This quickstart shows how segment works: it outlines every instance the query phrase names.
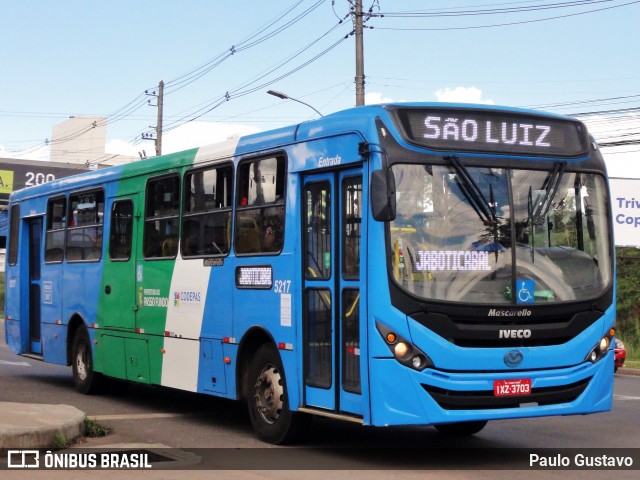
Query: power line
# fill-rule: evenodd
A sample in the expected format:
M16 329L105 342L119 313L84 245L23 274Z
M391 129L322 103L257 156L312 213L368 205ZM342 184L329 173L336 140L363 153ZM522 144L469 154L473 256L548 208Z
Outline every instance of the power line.
M202 117L232 99L251 94L293 74L317 60L335 48L354 32L349 33L309 59L279 75L274 76L294 59L306 52L313 45L340 25L349 14L342 18L335 12L334 1L332 7L336 16L340 23L303 49L277 63L265 71L201 105L182 116L167 116L174 119L169 125L167 131L176 128L182 123L190 122ZM323 1L316 1L305 9L297 13L291 13L303 4L305 0L298 0L277 15L254 33L198 67L166 83L168 93L174 93L198 80L214 69L225 60L236 53L253 47L273 38L297 23L321 5ZM508 4L492 4L477 8L469 7L460 7L456 9L436 9L412 12L380 12L378 1L374 0L366 16L367 20L375 17L404 18L476 17L483 15L521 14L535 11L556 10L562 8L578 8L603 4L611 4L617 0L579 0L531 5L532 2L512 2ZM71 140L87 133L94 128L128 119L145 104L144 93L103 119L47 144L58 144ZM640 3L640 0L635 0L602 8L543 19L530 20L509 24L528 23L591 13ZM576 115L587 115L601 113L618 114L637 111L632 109L612 109L600 112L583 112ZM444 30L467 28L487 28L491 26L503 26L508 24L499 25L441 28L435 30ZM625 97L616 97L619 103L632 102L637 95L630 95ZM576 107L582 104L572 102L562 104L555 104L559 107ZM586 104L595 106L597 102L613 101L609 99L598 99ZM493 5L500 5L500 8L486 8ZM373 13L373 8L377 7L378 13ZM383 27L377 29L393 29ZM420 30L434 30L425 28Z
M417 11L381 12L380 15L385 17L424 18L475 16L497 15L536 11L551 10L603 3L610 3L617 0L576 0L572 1L557 2L542 4L536 3L535 5L497 8L488 9L481 7L477 7L467 10L461 10L468 7L462 7L446 9L433 9L425 11ZM520 3L532 3L530 2L517 2Z
M573 101L557 103L543 104L532 106L529 108L553 108L583 105L598 104L621 103L626 103L632 100L635 101L640 99L640 95L628 95L624 96L609 97L594 99ZM588 113L582 112L574 115L588 115Z
M263 27L238 43L238 47L231 47L230 52L221 54L197 68L166 83L170 88L167 94L176 92L206 75L231 55L243 50L251 48L277 35L295 24L322 4L325 0L318 0L308 8L286 23L271 31L267 30L282 20L305 0L299 0L276 16ZM76 130L54 140L45 140L33 148L61 144L73 140L87 133L95 128L116 123L128 117L146 104L145 93L140 93L137 97L105 118L85 127ZM261 37L257 36L264 33Z
M464 30L491 28L510 26L543 22L553 20L574 17L623 7L635 4L640 3L640 0L635 0L626 3L584 11L535 19L489 24L448 27L385 27L376 26L375 28L379 30L406 31L441 31ZM443 16L456 17L467 16L467 14L441 14L401 15L407 17L439 17ZM616 1L614 0L594 0L582 2L565 2L568 3L574 3L577 5L567 5L563 8L572 7L605 2ZM388 13L383 12L372 16L379 17L386 17L401 16L400 14ZM491 14L514 13L522 13L520 12L500 12L496 11ZM484 16L489 13L483 13Z
M209 113L223 104L235 98L238 98L263 89L293 74L309 65L328 53L349 37L353 32L346 34L317 54L282 74L276 77L268 79L267 78L304 53L335 30L340 27L341 23L338 23L304 47L274 64L266 70L249 80L207 102L203 106L179 119L169 123L165 127L165 131L169 131L178 127L180 124L194 121Z
M238 43L233 45L203 65L166 83L167 91L167 95L175 92L189 85L207 74L226 60L237 53L247 50L268 40L291 27L304 18L324 2L324 0L319 0L304 11L283 25L269 32L258 38L257 37L282 20L304 1L300 0L279 14L264 27L251 35L246 39Z

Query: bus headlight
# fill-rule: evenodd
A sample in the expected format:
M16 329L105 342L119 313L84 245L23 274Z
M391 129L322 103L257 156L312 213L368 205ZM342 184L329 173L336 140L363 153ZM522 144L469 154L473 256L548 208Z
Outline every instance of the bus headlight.
M382 337L397 361L404 365L416 370L421 371L428 367L434 367L433 363L426 354L421 351L414 345L410 342L384 325L376 321L376 326Z
M608 334L601 338L597 345L593 347L585 359L585 361L588 361L592 363L596 363L605 356L610 347L612 339L615 334L615 329L611 328Z
M396 358L400 359L405 357L411 348L404 342L397 342L394 348L394 353L396 357Z

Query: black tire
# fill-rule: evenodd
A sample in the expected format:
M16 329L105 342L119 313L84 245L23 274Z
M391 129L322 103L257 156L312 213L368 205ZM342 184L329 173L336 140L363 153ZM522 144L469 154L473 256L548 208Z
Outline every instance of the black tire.
M103 383L104 378L101 374L94 372L93 354L90 339L87 331L85 327L81 326L76 333L73 341L71 361L74 383L76 391L83 394L91 394L98 393Z
M284 444L291 443L299 439L307 430L310 420L310 416L290 410L284 371L278 351L271 344L264 344L258 349L251 362L246 382L247 401L250 419L256 434L262 441L273 444Z
M473 435L479 432L485 427L488 422L486 421L472 421L468 422L463 422L433 425L441 435L461 437Z

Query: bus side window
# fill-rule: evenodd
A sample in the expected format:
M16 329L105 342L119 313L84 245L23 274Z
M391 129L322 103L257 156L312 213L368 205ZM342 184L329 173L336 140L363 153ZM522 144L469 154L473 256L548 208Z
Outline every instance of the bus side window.
M132 244L133 216L133 202L129 200L115 202L112 207L110 231L109 254L111 260L125 261L129 260L131 256Z
M257 160L249 161L240 164L238 172L238 187L235 224L235 250L237 254L279 253L282 249L284 241L284 203L285 193L286 163L284 157L270 157Z
M182 230L181 253L183 257L198 257L228 254L230 242L232 198L233 184L233 168L231 164L225 164L206 169L190 171L185 174Z
M343 180L343 227L342 225L343 247L342 274L345 279L359 279L360 257L360 252L362 213L362 181L361 177L350 177Z
M66 255L67 261L96 261L100 260L102 253L103 225L104 221L104 194L103 190L92 191L72 194L69 199L68 218L66 245Z
M45 263L61 263L64 257L65 240L66 218L66 197L58 197L49 200L47 208L45 247Z
M10 235L9 240L8 263L11 267L12 266L16 265L18 260L19 232L20 222L20 205L12 205L10 212Z
M143 253L146 258L175 258L178 250L179 215L180 193L180 179L178 175L173 175L150 179L147 184L146 195L146 203L144 223Z

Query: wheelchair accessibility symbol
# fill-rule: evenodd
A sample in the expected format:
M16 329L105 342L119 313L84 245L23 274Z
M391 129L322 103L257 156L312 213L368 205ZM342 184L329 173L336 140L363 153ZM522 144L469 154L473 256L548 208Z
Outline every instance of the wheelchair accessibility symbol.
M534 303L535 299L535 284L534 280L517 280L517 303L522 304L530 303Z

